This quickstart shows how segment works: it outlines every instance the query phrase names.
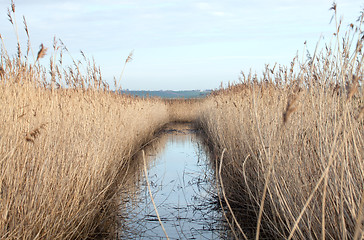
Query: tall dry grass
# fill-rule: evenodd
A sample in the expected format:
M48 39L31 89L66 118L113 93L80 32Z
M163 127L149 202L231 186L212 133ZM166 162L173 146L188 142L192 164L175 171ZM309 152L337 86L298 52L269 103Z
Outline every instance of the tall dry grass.
M20 45L18 40L18 55L10 58L2 40L0 67L0 222L0 239L82 239L100 237L105 238L113 235L117 211L116 200L117 192L123 187L124 179L132 155L146 142L152 138L154 133L169 121L168 105L157 99L142 99L123 96L110 91L108 84L102 80L100 69L83 55L84 59L80 61L73 60L73 66L63 66L63 59L68 49L55 39L48 68L40 64L48 50L41 44L38 54L32 58L28 29L24 18L25 27L28 37L28 47L26 52ZM9 10L9 19L16 30L15 4Z
M299 62L295 56L290 67L267 67L260 78L255 75L242 75L241 83L216 92L206 101L199 120L200 124L207 136L211 147L215 152L217 161L216 166L218 171L221 154L225 149L221 174L226 197L239 226L230 218L237 238L316 239L360 239L363 235L364 177L364 124L363 113L364 99L362 83L363 69L362 36L361 26L351 25L345 34L339 32L340 23L338 21L333 45L327 45L320 51L318 50L304 62ZM362 15L359 19L359 25L364 20Z
M28 239L55 239L86 238L91 232L104 232L109 229L99 229L107 219L113 220L114 213L108 209L119 187L122 187L121 170L127 166L130 156L160 128L169 119L164 104L151 101L135 101L127 103L128 99L108 93L102 93L95 91L83 92L59 90L53 93L45 89L38 89L11 84L6 86L2 85L1 90L0 154L1 158L0 178L1 188L1 209L0 234L3 239L23 238ZM113 222L108 222L107 228L111 227Z
M196 98L186 99L180 98L182 99L163 99L163 102L168 106L168 110L169 118L170 122L182 122L180 123L186 122L184 123L191 122L196 122L199 116L199 113L205 99L201 98Z

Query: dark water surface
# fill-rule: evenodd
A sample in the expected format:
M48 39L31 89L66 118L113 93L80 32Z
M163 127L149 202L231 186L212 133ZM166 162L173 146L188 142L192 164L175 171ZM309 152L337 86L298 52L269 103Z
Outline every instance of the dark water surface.
M224 226L223 215L215 200L216 188L212 171L209 166L207 157L195 131L188 125L173 125L165 130L154 146L146 150L146 156L149 182L155 203L164 227L170 239L225 239L227 230ZM132 175L134 185L121 199L120 215L123 216L123 225L119 234L119 239L166 239L165 235L159 222L149 194L143 169L143 160Z

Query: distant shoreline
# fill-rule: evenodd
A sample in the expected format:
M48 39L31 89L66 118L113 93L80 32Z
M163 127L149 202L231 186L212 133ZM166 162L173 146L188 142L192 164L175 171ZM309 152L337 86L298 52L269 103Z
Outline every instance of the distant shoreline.
M201 98L205 97L210 94L213 90L177 90L179 91L171 90L158 90L154 91L144 90L121 90L121 93L135 96L144 97L151 97L172 98Z

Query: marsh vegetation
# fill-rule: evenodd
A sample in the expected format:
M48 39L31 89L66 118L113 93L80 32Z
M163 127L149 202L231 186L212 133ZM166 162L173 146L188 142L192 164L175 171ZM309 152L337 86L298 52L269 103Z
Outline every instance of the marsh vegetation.
M357 26L353 23L344 34L340 30L340 21L336 22L336 30L331 45L326 45L304 59L294 57L290 66L266 66L261 76L242 73L241 82L215 91L206 98L166 100L158 98L140 98L118 94L102 79L100 69L85 57L80 62L72 59L73 65L63 67L63 59L68 53L62 42L55 40L48 68L40 64L47 51L43 45L36 56L31 49L24 50L18 41L17 56L9 56L3 41L1 46L0 85L0 239L68 239L113 238L128 228L127 213L119 209L132 199L121 200L119 195L137 187L132 169L142 174L135 157L170 122L192 122L204 135L203 141L208 149L209 160L216 192L216 200L233 238L319 239L360 239L363 235L364 177L364 125L363 64L363 36L361 15ZM17 30L14 5L9 10L10 20Z
M290 66L267 66L261 77L251 74L241 76L241 83L219 90L206 100L205 105L210 107L202 109L199 120L201 127L206 134L212 149L221 157L216 160L216 166L221 176L217 176L226 193L226 197L230 202L231 223L237 238L257 238L262 237L282 239L360 239L362 235L362 213L364 201L364 171L363 167L364 145L363 117L364 113L362 31L360 26L350 25L348 31L342 35L339 29L341 23L337 22L337 30L333 36L334 45L326 45L322 50L318 49L305 61L298 61L298 55L293 59ZM363 14L359 19L359 25L363 20ZM334 4L332 10L337 11Z

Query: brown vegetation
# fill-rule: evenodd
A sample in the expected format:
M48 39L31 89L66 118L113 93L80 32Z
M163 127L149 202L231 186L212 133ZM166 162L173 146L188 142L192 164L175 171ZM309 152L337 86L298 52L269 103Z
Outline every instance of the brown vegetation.
M112 232L116 222L115 199L118 191L123 188L124 176L131 158L162 126L170 121L169 104L159 99L142 99L121 95L109 90L108 84L102 80L100 70L83 55L83 61L73 61L73 66L66 67L62 65L64 53L67 53L67 48L55 40L48 70L40 64L47 50L42 44L33 64L28 55L31 51L29 38L27 55L23 55L19 43L17 56L13 58L9 57L2 40L0 74L0 235L2 239L83 239L95 236L105 237ZM9 19L16 29L15 12L15 4L9 10ZM173 121L179 121L174 115ZM132 60L130 55L126 62ZM25 24L28 37L28 30Z
M199 111L201 108L204 101L204 99L164 99L163 101L168 107L169 118L171 122L194 122L196 121L198 117Z
M363 65L362 47L353 48L351 43L361 47L362 38L358 27L353 33L349 31L343 37L343 42L338 38L336 48L327 47L306 62L299 63L295 57L290 68L281 67L277 70L267 67L260 79L252 75L242 75L242 83L217 91L206 102L199 121L207 136L211 147L216 152L216 158L220 161L221 153L225 150L222 168L222 184L233 212L232 216L238 219L239 227L231 220L236 236L251 238L304 239L359 239L362 235L364 172L363 158L364 154L364 126L362 116L364 100L362 87Z
M115 215L108 209L118 188L123 186L119 175L122 168L126 167L129 159L143 143L150 139L156 131L168 122L167 108L160 102L151 100L145 101L135 99L133 100L107 92L74 90L72 91L60 90L52 92L43 88L36 88L27 84L10 83L11 77L7 84L1 83L0 109L0 158L1 207L0 234L2 238L53 239L85 238L92 232L104 232L110 229L100 229L107 219L112 220Z

